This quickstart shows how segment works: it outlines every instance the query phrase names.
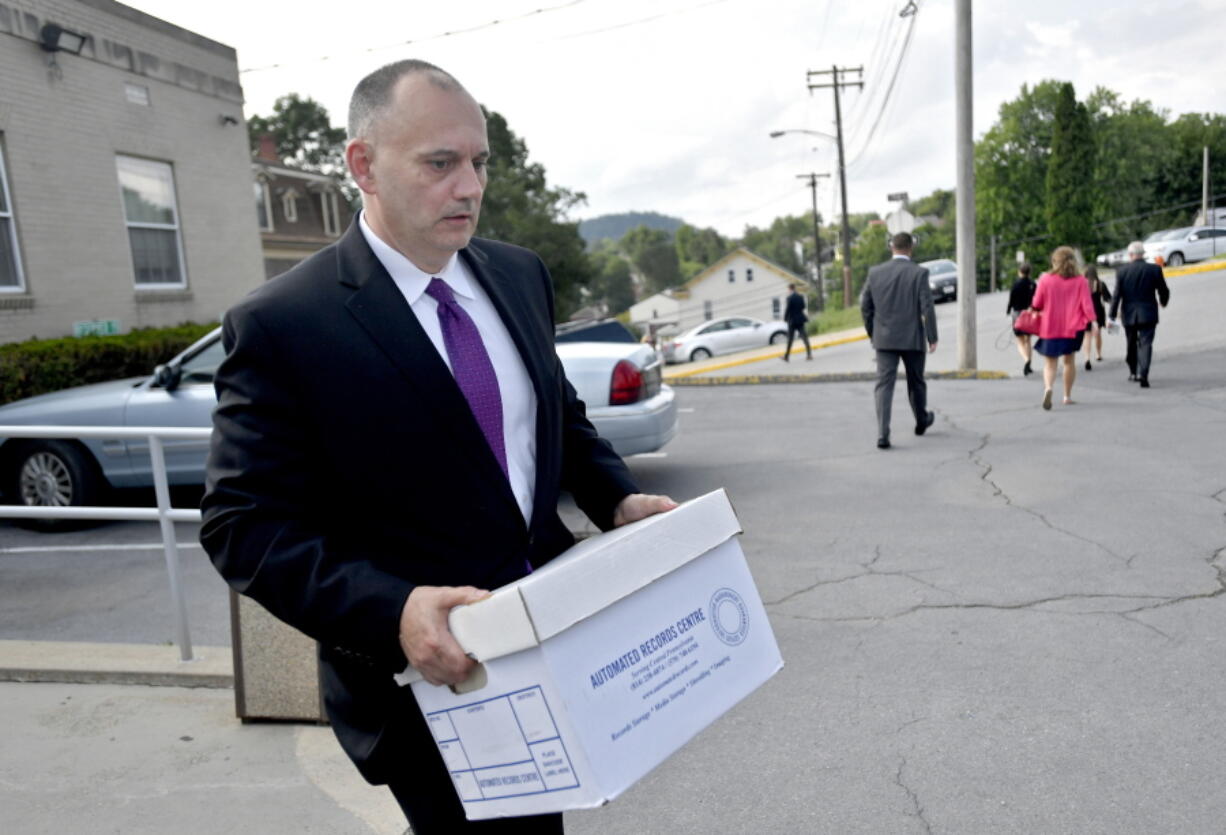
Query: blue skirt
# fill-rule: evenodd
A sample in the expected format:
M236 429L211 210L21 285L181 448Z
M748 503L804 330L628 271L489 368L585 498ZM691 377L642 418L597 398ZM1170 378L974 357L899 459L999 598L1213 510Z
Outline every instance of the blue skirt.
M1034 350L1045 356L1054 357L1059 357L1075 353L1081 349L1085 331L1080 331L1072 338L1038 339L1034 346Z

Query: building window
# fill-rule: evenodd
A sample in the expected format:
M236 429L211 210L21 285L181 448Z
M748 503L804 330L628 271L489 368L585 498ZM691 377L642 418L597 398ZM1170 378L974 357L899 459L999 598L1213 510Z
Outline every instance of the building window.
M338 197L335 191L329 190L320 193L322 223L325 235L335 237L340 235L340 217L338 205Z
M261 231L269 232L273 231L270 191L267 184L257 180L254 184L254 195L259 227Z
M710 321L713 317L713 306L711 300L706 300L703 304L703 308L704 320Z
M729 269L727 274L729 283L734 283L735 279L735 272L733 269Z
M145 86L131 83L125 83L124 88L127 101L134 104L149 107L150 103L149 89Z
M296 223L298 219L297 204L298 192L294 189L290 188L283 193L282 200L282 207L285 220L290 223Z
M772 319L779 319L781 312L781 300L777 297L771 298L771 313Z
M24 282L17 239L15 219L12 207L3 155L3 144L0 142L0 292L20 292L24 290Z
M754 277L752 268L746 268L746 282L752 282Z
M149 289L186 286L173 173L169 163L117 155L117 167L133 262L136 287Z

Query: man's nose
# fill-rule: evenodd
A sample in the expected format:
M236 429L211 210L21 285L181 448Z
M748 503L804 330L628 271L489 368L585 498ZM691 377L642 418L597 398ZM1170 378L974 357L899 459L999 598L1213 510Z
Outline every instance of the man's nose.
M470 163L462 167L456 179L454 189L454 196L459 199L475 199L480 197L484 190L485 178L482 170Z

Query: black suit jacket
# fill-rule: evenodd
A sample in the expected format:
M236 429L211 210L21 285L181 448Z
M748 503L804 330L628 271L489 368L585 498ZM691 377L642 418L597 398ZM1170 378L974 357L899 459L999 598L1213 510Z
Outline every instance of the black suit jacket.
M1169 302L1169 291L1160 266L1138 259L1130 262L1119 269L1116 275L1115 294L1111 301L1110 318L1116 319L1119 308L1123 307L1123 324L1127 326L1143 326L1156 325L1159 320L1159 302L1163 307Z
M793 291L786 298L784 318L785 322L790 326L796 328L801 328L807 323L808 318L805 312L805 301L803 296L799 292Z
M636 489L626 467L588 421L553 349L553 287L541 259L528 250L476 238L460 253L494 304L518 348L538 397L534 513L527 523L453 376L354 222L342 240L258 289L225 315L223 339L228 353L215 378L218 397L203 508L202 544L232 588L257 600L276 616L319 641L325 705L341 743L369 780L383 783L395 767L421 755L421 718L404 716L417 708L390 678L407 665L398 640L399 615L415 585L467 585L493 589L523 575L525 559L538 567L571 545L573 538L556 513L559 493L564 487L602 530L611 526L616 503Z

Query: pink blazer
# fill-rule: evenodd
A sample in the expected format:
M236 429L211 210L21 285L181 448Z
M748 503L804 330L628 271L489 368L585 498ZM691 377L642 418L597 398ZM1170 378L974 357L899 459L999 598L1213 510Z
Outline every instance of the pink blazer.
M1053 273L1045 273L1040 277L1032 303L1032 308L1042 312L1039 337L1044 339L1063 338L1073 338L1077 333L1086 329L1089 322L1097 320L1094 309L1087 279L1080 275L1067 278Z

